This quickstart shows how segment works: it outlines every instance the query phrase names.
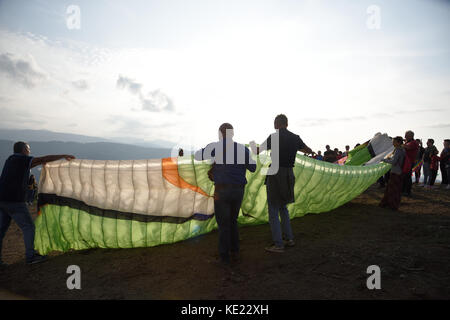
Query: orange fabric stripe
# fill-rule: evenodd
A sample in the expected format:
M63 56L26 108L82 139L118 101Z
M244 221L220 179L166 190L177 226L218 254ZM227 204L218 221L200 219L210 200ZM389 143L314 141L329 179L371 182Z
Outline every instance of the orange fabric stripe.
M165 179L172 184L180 188L185 189L190 189L203 195L209 197L209 195L204 192L200 187L191 185L182 178L179 174L178 170L178 166L176 158L172 158L162 158L162 174Z

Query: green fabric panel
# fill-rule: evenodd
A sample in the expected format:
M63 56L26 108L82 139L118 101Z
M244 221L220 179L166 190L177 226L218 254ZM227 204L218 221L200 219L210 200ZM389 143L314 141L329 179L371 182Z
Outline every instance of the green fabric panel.
M212 165L206 162L198 161L194 160L193 156L188 157L182 157L178 158L178 170L179 174L185 181L194 186L198 186L207 194L212 195L214 191L214 184L209 178L207 174Z
M36 228L35 247L42 255L52 251L66 251L72 249L78 250L97 247L106 248L126 248L152 246L180 241L202 234L207 233L217 228L215 218L202 221L192 219L180 224L163 222L142 222L131 220L124 220L104 217L100 215L91 215L85 212L67 207L48 204L41 208L41 213L35 222ZM329 211L342 205L360 194L390 169L390 165L384 163L368 166L341 166L298 155L294 169L295 182L295 202L288 205L291 218L301 217L308 213L316 213ZM267 154L257 158L257 171L253 173L247 171L246 175L248 182L246 187L238 221L239 225L256 225L268 222L265 180L265 176L260 174L263 169L268 167ZM187 161L179 166L179 172L183 179L192 184L200 186L204 191L212 192L213 186L207 175L210 164L199 162Z
M142 222L130 220L123 220L91 215L73 208L54 205L46 205L41 208L41 213L35 221L36 230L35 249L41 254L46 254L53 251L81 250L91 248L122 248L147 247L176 242L209 232L218 227L214 218L204 221L190 220L180 224L155 222ZM77 224L73 223L71 216L79 216L83 218L77 220ZM88 232L90 228L97 236L93 238ZM60 221L64 221L68 224L61 228Z
M346 161L345 160L345 165L359 166L365 163L371 159L372 159L372 157L367 147L367 145L361 145L349 152L349 155Z

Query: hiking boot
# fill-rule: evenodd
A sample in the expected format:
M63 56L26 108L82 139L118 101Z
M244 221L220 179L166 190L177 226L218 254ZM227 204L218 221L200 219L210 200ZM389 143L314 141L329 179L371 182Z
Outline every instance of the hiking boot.
M267 247L264 249L269 252L279 253L283 253L284 252L284 248L282 247L278 247L274 245Z
M295 246L295 242L292 238L291 240L285 241L285 246L289 247L293 247Z
M47 260L48 259L47 256L43 256L38 254L35 254L31 259L27 259L26 262L26 264L30 264L29 265L43 262Z

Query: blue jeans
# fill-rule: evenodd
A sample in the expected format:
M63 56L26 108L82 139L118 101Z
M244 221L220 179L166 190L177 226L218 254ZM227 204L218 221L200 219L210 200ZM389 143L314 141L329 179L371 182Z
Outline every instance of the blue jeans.
M244 188L224 188L219 190L216 189L215 194L214 206L215 210L215 217L218 225L219 239L219 243L218 247L221 260L227 262L230 260L230 253L238 254L239 250L239 237L237 219L240 209L244 192Z
M0 202L0 262L1 260L2 242L9 227L12 218L20 228L22 230L23 234L26 252L26 259L28 260L32 258L35 254L34 247L35 227L31 216L25 203L19 202Z
M271 228L273 243L274 241L275 246L280 247L284 247L283 239L282 238L282 234L284 234L286 240L293 240L293 236L292 229L290 223L289 213L287 209L286 205L280 205L269 203L268 202L269 219L269 223ZM280 222L279 216L281 219L281 225Z

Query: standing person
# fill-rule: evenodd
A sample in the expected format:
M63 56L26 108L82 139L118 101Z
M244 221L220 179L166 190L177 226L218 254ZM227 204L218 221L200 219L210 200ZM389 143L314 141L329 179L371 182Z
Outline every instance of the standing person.
M348 145L346 145L345 148L345 152L343 154L344 158L346 156L348 156L350 150L350 146Z
M437 175L439 167L439 161L438 150L436 149L434 153L431 156L431 160L430 169L431 175L430 182L428 187L431 188L433 188Z
M406 143L402 145L406 152L406 155L411 165L408 172L404 173L403 190L403 194L409 197L411 196L412 182L412 167L415 161L419 147L419 146L416 140L414 140L414 131L408 130L405 134Z
M441 174L442 178L441 187L445 187L450 190L450 182L449 184L450 175L449 171L450 167L450 139L445 139L443 145L444 143L444 148L441 153L439 158L440 162L440 166Z
M301 151L310 154L315 154L302 140L299 136L291 132L287 129L288 125L288 118L283 114L279 114L274 121L274 126L276 133L270 135L259 148L253 140L250 144L253 153L259 154L262 150L271 150L272 165L278 163L278 169L274 174L266 176L266 187L268 206L269 221L274 245L264 248L270 252L284 252L283 234L284 234L287 246L294 246L295 244L290 222L289 214L286 204L294 202L294 189L295 179L293 169L296 157L297 151Z
M221 265L228 265L233 259L233 262L239 260L239 238L237 220L241 205L244 193L244 189L247 182L246 177L246 169L254 173L256 169L256 162L251 158L249 149L243 145L233 141L234 131L232 125L228 123L224 123L219 128L219 141L209 144L204 148L196 152L194 156L196 160L211 160L214 162L213 169L208 172L215 184L214 203L215 217L218 225L219 233L219 242L218 246Z
M323 159L323 155L322 157L321 152L320 149L315 157L316 160L318 160L322 161Z
M35 157L30 156L30 147L26 142L19 141L14 144L14 154L9 157L5 162L0 179L0 265L3 263L1 259L2 241L10 225L12 218L21 229L23 233L26 252L26 264L33 264L46 260L46 257L37 254L34 250L34 245L35 227L31 216L26 205L28 183L31 168L53 161L61 159L71 160L75 158L73 155L50 155L42 157Z
M430 167L433 154L437 153L438 151L434 145L434 140L430 138L430 139L427 140L427 146L424 151L423 158L422 156L423 161L424 179L424 187L427 188L430 184L431 175L431 171Z
M419 149L416 158L416 162L415 160L414 166L418 165L418 166L415 171L415 176L416 180L415 183L418 184L419 184L420 180L421 170L421 168L423 164L419 164L422 160L424 152L425 149L424 149L422 145L422 141L420 139L416 139L416 141L419 145Z
M392 157L389 159L385 159L381 160L392 165L388 182L385 191L384 196L380 203L380 207L388 207L394 210L398 210L400 204L401 198L402 187L403 179L402 174L403 166L405 158L405 151L402 147L403 143L403 138L399 136L393 139L394 152Z
M328 145L326 145L326 151L324 153L324 161L328 162L333 163L336 161L337 161L337 155L335 151L331 150L330 146Z

